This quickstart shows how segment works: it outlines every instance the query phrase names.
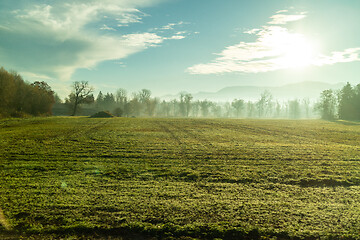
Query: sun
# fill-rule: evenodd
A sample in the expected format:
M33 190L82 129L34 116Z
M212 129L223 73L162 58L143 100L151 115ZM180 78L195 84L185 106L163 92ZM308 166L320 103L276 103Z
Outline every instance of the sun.
M289 35L287 39L283 39L278 47L280 54L278 60L280 65L281 65L285 68L289 68L296 69L303 68L312 65L317 51L316 48L316 44L305 38L305 36L298 34Z
M319 55L319 44L302 33L291 32L287 29L282 27L269 27L265 33L259 34L262 37L259 40L262 46L269 50L269 57L274 57L270 59L274 69L302 69L312 65L316 65L316 60Z

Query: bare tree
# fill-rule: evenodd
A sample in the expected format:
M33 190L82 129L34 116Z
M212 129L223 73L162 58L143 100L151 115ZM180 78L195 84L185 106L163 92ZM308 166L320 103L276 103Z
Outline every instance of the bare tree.
M179 107L178 105L179 109L180 115L184 117L185 115L186 117L186 110L184 98L186 94L185 92L181 92L180 94L180 98Z
M191 101L193 98L194 97L190 94L185 94L184 98L185 106L185 111L186 117L188 117L191 110Z
M133 115L134 116L140 116L142 108L142 103L140 101L140 97L138 93L135 92L131 95L133 95L132 99L129 101L128 110L129 114Z
M198 117L200 110L200 101L198 100L192 104L192 109L191 107L192 112L192 116L194 117Z
M151 91L147 89L141 89L143 90L139 91L139 96L138 94L140 102L145 103L150 99L151 95Z
M152 105L151 100L151 91L147 89L142 89L138 94L139 100L141 104L141 111L144 111L144 113L150 115L151 113L151 109Z
M276 100L275 107L275 114L274 116L275 118L279 118L281 115L282 108L281 104L277 101Z
M304 98L302 102L303 102L304 110L305 110L306 118L309 118L310 108L310 100L308 98Z
M87 81L83 81L79 82L77 81L73 83L73 91L70 93L68 101L73 105L73 109L72 116L75 116L79 105L81 104L94 102L94 97L92 93L94 91L93 87L89 85Z
M260 99L256 102L257 110L258 110L259 118L265 117L270 113L272 105L272 94L267 90L265 90L261 95Z
M115 97L116 103L120 105L122 107L126 104L128 100L127 97L127 93L126 89L120 88L116 91Z
M193 98L194 97L190 94L185 92L181 92L180 95L179 109L181 116L186 117L188 117L191 109L191 101Z
M160 101L158 98L152 98L147 101L147 112L148 116L152 117L153 115L154 117L155 111L157 106Z

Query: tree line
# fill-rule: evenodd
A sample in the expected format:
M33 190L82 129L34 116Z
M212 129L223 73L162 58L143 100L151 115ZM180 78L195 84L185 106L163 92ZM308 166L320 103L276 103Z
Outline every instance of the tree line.
M37 81L33 83L29 83L23 80L21 76L15 72L7 72L4 68L0 68L0 117L22 117L28 115L38 116L43 115L52 115L52 108L55 101L55 94L47 83L42 81Z
M322 118L326 120L333 120L338 119L356 121L360 121L360 84L353 86L348 82L342 89L338 90L333 90L329 89L322 92L320 96L320 101L317 103L316 108L320 113Z
M100 111L107 111L118 117L199 117L234 118L288 118L292 119L309 118L313 118L318 116L314 109L313 104L307 99L296 99L282 102L275 100L269 91L264 91L257 101L246 101L242 99L234 99L233 101L221 103L207 100L195 100L191 94L184 92L180 93L178 98L167 101L152 96L151 90L145 89L129 94L126 89L120 88L114 93L107 93L105 94L100 91L95 98L93 94L94 89L86 82L73 82L73 90L62 105L63 109L67 106L68 114L75 115L80 112L84 115L90 115Z
M191 94L184 92L180 93L178 98L166 101L152 96L151 90L145 89L129 94L126 89L120 88L113 93L104 94L100 91L98 95L94 98L94 88L85 81L73 83L71 92L63 102L45 81L37 81L30 83L24 80L18 73L0 68L0 117L22 117L28 115L38 116L57 115L90 115L100 111L110 111L114 116L135 117L207 117L230 118L286 118L295 119L320 117L327 120L342 119L356 121L360 121L360 84L353 86L348 82L341 90L324 90L320 95L319 101L315 103L310 102L309 99L296 99L285 101L275 100L269 91L264 91L256 101L247 101L239 98L229 102L220 103L207 100L195 100Z

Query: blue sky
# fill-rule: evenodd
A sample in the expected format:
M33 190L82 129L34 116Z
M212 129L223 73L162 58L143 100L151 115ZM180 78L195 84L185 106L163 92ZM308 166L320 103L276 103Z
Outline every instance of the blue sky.
M201 91L217 91L224 87L246 85L275 86L304 81L321 81L330 83L347 82L358 85L360 72L360 13L360 0L251 0L101 0L76 0L0 0L0 65L9 70L16 70L28 81L44 80L63 97L69 94L71 82L85 80L95 87L96 91L113 92L118 88L126 88L130 93L145 88L150 89L156 97L186 91L193 93Z

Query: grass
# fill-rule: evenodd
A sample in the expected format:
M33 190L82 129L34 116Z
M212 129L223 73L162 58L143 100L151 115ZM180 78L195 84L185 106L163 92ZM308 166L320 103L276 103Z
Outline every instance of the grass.
M311 120L292 121L288 120L174 119L152 119L130 118L96 119L80 117L54 117L49 118L9 119L0 120L0 206L13 230L0 229L0 237L13 234L18 237L55 239L61 237L84 238L157 239L253 239L257 238L272 239L306 239L310 238L339 239L360 239L360 128L357 124Z

